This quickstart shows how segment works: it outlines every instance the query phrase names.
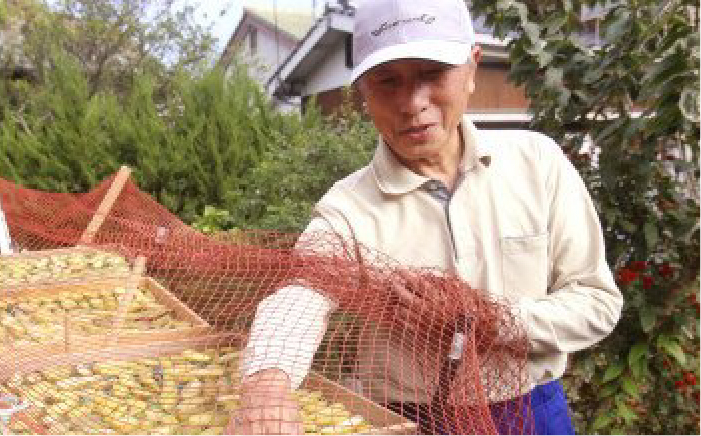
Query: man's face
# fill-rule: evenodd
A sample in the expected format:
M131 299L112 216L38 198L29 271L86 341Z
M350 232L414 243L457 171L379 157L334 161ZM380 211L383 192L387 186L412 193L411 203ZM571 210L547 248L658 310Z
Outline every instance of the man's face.
M379 65L366 73L359 79L359 89L367 105L367 109L376 127L394 153L405 162L434 158L448 147L459 146L458 125L465 110L470 96L474 90L474 64L468 63L457 66L449 65L427 60L412 59L394 61Z

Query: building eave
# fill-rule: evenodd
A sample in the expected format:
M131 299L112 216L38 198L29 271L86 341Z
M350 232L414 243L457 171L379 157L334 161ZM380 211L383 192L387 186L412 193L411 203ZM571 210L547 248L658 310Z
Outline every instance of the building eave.
M289 95L299 95L300 91L297 85L300 78L305 77L318 62L324 58L327 49L334 46L339 40L352 32L353 22L351 17L345 14L331 13L320 18L299 43L266 83L266 89L270 95L278 95L282 93ZM282 92L282 87L287 89Z

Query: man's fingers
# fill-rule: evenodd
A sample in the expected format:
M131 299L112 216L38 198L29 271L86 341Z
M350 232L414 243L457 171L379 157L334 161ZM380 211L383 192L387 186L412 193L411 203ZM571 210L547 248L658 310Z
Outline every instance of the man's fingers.
M402 283L392 283L391 288L394 294L398 299L399 304L406 305L414 305L419 298L412 292Z
M267 405L251 405L245 406L234 414L231 419L227 428L228 434L298 434L302 433L303 428L296 403L287 399L279 401L267 398Z
M226 434L234 434L238 435L247 434L251 435L256 434L299 434L303 433L303 427L299 421L292 421L277 419L259 419L251 421L232 420L227 427Z

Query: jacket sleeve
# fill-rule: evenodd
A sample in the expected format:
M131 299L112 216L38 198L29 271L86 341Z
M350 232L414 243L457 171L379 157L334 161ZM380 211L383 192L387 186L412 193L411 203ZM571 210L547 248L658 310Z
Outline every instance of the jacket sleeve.
M547 296L539 298L522 298L518 304L518 309L526 324L532 355L559 352L570 353L584 349L601 340L612 331L619 319L623 301L605 257L604 241L601 226L593 203L584 183L574 167L551 139L538 135L540 139L546 143L541 156L546 172L545 187L550 208L548 214L550 276Z
M265 369L276 368L281 369L290 377L293 389L297 389L309 371L314 355L325 333L329 314L336 309L335 303L318 292L301 284L290 286L281 289L262 300L257 309L246 349L242 357L242 375L247 376ZM329 234L334 231L326 219L318 215L313 218L305 231L300 237L300 241L305 241L305 237L310 239L319 232ZM304 245L314 244L312 240Z

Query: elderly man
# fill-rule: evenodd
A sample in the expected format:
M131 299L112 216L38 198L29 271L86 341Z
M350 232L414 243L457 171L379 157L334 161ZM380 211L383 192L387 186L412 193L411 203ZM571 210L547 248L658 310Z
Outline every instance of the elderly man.
M555 143L541 134L527 131L479 131L464 114L475 87L475 72L482 52L476 44L470 16L463 0L368 0L357 7L353 40L355 66L351 76L381 137L371 163L338 183L318 202L306 233L327 230L381 251L408 266L430 266L454 274L473 287L509 300L526 325L529 344L528 370L532 411L537 433L573 433L565 398L558 380L564 372L568 354L589 347L611 332L619 317L623 300L606 263L602 233L598 218L582 180ZM299 411L287 394L302 382L325 329L326 318L335 304L311 289L290 286L265 299L258 308L243 365L242 410L232 418L228 431L239 433L302 433ZM393 381L381 400L427 402L431 396L400 368L388 366L379 370Z

